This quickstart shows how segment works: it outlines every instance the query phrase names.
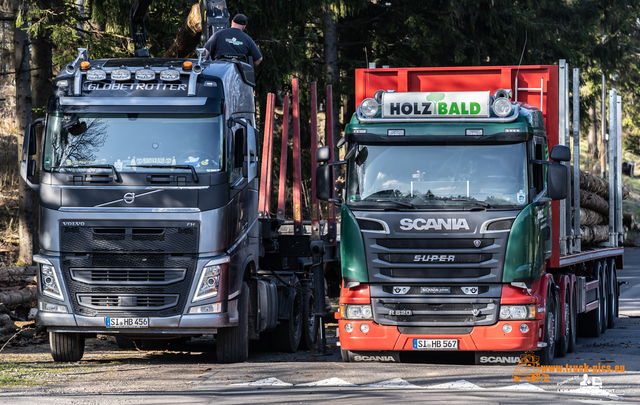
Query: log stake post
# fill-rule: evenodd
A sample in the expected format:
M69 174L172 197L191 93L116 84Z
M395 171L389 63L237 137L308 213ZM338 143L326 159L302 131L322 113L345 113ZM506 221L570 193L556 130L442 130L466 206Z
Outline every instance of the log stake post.
M615 176L615 164L616 160L615 153L617 149L616 141L617 139L617 125L616 102L617 102L615 90L611 89L609 93L609 139L608 143L609 165L608 175L609 187L609 246L613 247L617 246L617 235L615 227Z
M574 223L574 229L573 252L577 253L581 251L580 210L580 149L579 145L580 141L579 135L580 115L579 88L580 83L579 74L579 69L573 68L573 156L574 159L573 164L573 207L575 214L573 217Z

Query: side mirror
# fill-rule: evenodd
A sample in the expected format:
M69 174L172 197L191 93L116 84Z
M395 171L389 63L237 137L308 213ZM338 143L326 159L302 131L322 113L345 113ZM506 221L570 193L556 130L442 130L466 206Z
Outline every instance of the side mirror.
M561 161L566 162L571 160L571 155L570 148L566 146L562 145L555 145L552 149L551 153L550 154L550 159L554 161Z
M319 200L328 201L332 196L332 188L334 183L333 178L333 167L327 164L316 167L316 196Z
M555 161L548 166L547 175L548 196L553 200L561 200L567 198L567 187L568 167Z
M28 186L36 192L39 188L39 184L33 183L32 180L36 173L36 163L31 157L37 153L37 146L35 130L38 125L42 125L44 119L40 118L28 125L25 131L22 152L20 158L20 175Z
M319 148L316 151L315 159L317 163L323 163L328 162L331 158L331 152L329 146L323 146Z

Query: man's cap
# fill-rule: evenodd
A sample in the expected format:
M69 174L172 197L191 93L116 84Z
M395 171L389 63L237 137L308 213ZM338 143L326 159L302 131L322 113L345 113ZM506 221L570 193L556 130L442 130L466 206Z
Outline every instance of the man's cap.
M233 21L235 23L241 25L245 25L245 27L248 23L248 18L243 14L238 14L234 16Z

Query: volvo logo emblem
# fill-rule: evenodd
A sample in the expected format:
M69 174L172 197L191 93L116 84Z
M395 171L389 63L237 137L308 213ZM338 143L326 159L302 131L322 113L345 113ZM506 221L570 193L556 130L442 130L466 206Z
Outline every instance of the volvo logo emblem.
M123 198L123 201L128 204L130 204L134 202L135 198L135 193L133 193L129 192L131 193L126 193Z
M474 240L473 243L476 248L480 247L482 242L481 240Z

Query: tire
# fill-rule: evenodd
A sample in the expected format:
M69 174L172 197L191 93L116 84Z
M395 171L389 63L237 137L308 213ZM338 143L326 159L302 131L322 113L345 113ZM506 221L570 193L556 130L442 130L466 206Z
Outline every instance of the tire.
M291 305L287 310L289 314L289 319L281 321L272 334L272 343L276 351L282 352L293 353L297 351L302 337L303 314L302 305L302 294L298 289L299 283L294 283L294 286L289 287L289 293L294 295L290 301Z
M302 319L302 335L299 348L309 350L317 343L319 325L318 324L318 320L315 315L315 296L313 291L301 294L303 298ZM307 287L311 289L311 286Z
M615 327L616 320L618 309L617 279L616 269L614 260L609 261L608 281L609 283L607 287L607 299L608 319L608 323L607 327L611 329Z
M607 275L608 271L607 272L608 267L605 261L602 261L601 270L599 274L599 302L601 313L601 332L603 335L606 331L608 326L608 314L609 314L607 293L608 279Z
M568 353L569 347L569 343L571 339L571 317L572 315L571 310L570 291L568 285L565 290L564 304L564 308L558 311L564 320L564 332L565 336L559 337L556 352L556 357L564 357Z
M238 326L234 327L220 328L217 333L217 358L220 363L236 363L245 361L248 357L248 314L249 288L247 283L243 281L241 294L238 299Z
M571 353L575 351L577 343L577 337L578 333L577 328L577 292L574 285L572 290L571 299L571 333L568 348L568 352Z
M68 333L50 332L50 345L52 358L56 362L76 362L82 359L84 353L85 337L83 334L75 333Z
M554 299L555 295L552 290L556 288L552 283L547 294L547 298L545 316L544 341L547 345L541 349L539 353L540 357L540 365L550 365L554 359L556 348L557 314L557 307Z

